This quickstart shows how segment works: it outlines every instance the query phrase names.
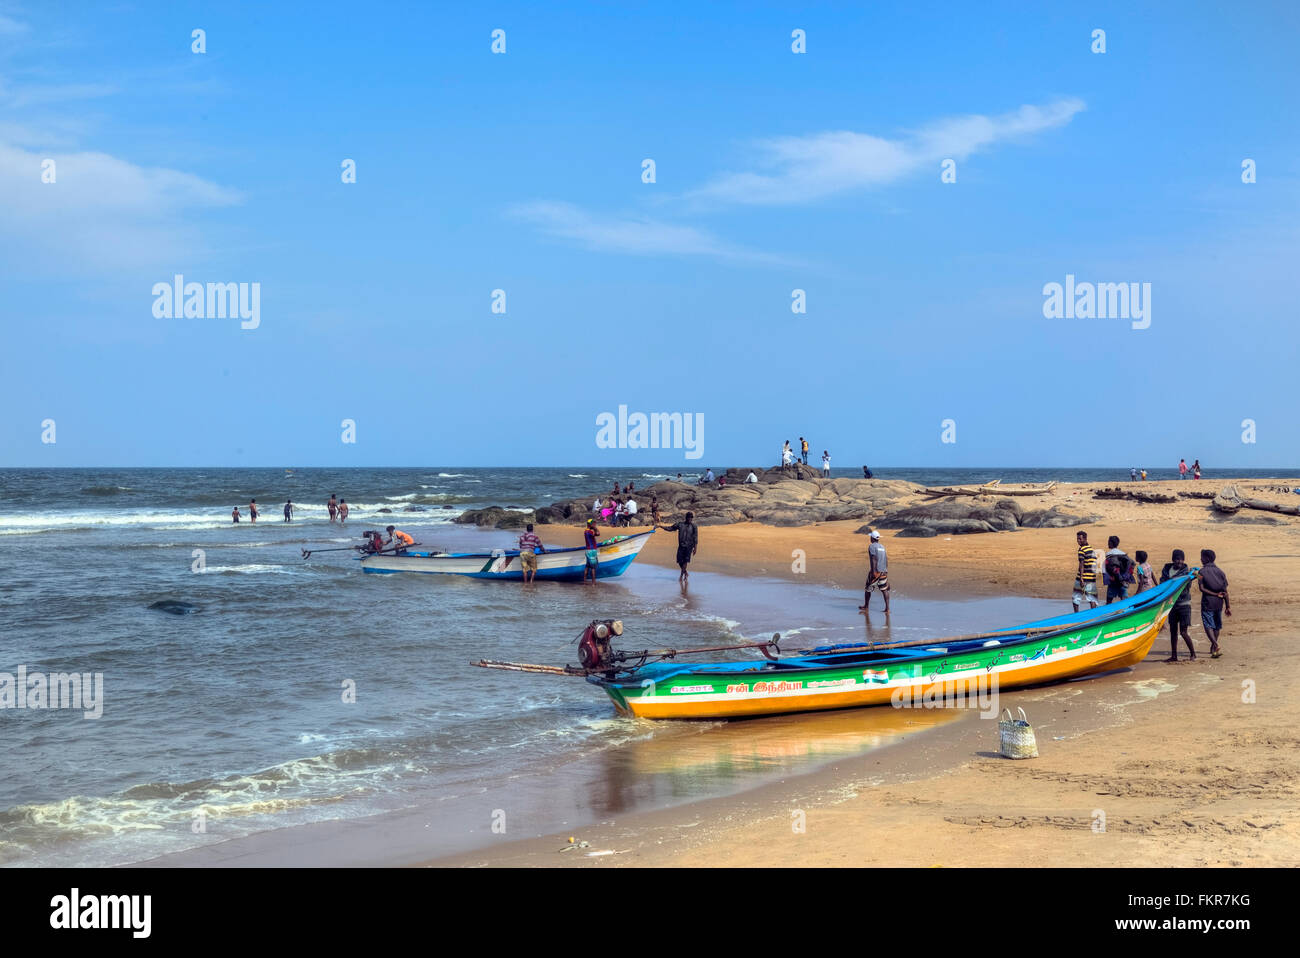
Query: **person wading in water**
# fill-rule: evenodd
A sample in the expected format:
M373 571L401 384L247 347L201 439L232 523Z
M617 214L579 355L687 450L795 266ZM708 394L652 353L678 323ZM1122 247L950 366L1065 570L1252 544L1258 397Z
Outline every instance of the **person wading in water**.
M679 581L683 588L687 587L689 578L688 565L698 549L698 529L694 522L694 512L687 512L683 522L661 527L666 531L674 531L678 533L679 541L676 556L676 561L680 569Z

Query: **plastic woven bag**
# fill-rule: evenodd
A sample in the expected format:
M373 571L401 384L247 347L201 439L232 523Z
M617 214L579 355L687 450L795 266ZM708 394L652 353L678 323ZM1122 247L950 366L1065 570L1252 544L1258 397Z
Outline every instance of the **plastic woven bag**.
M1003 708L1003 717L999 719L1000 752L1005 758L1022 759L1038 757L1035 734L1022 708L1018 709L1019 719L1013 718L1009 709Z

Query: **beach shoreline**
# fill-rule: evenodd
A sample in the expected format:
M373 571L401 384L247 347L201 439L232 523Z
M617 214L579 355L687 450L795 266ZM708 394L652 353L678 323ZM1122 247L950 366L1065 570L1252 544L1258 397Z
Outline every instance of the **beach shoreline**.
M1087 531L1095 547L1116 533L1128 554L1144 548L1158 570L1176 547L1195 565L1201 548L1214 548L1230 579L1237 614L1226 622L1223 660L1210 660L1198 624L1193 629L1199 660L1167 665L1167 630L1137 668L1071 682L1002 693L1000 704L1025 708L1038 732L1040 758L1016 763L996 755L996 725L969 713L954 723L870 753L864 762L839 762L734 796L630 815L571 836L588 846L561 855L570 836L557 833L425 862L441 866L511 866L1020 865L1292 865L1300 863L1299 775L1280 763L1300 742L1293 730L1300 715L1285 644L1300 597L1286 570L1300 555L1300 522L1217 516L1201 498L1160 504L1091 498L1105 483L1063 484L1055 494L1101 517L1078 527L926 538L898 538L887 532L895 622L906 615L907 596L1011 594L1058 599L1069 611L1075 531ZM783 577L826 585L860 596L867 538L856 534L860 520L791 527L740 524L703 527L694 570ZM672 566L675 536L658 534L643 552L643 561ZM1192 485L1190 481L1134 484L1147 490ZM545 526L546 535L562 544L569 533ZM884 626L883 611L866 617Z

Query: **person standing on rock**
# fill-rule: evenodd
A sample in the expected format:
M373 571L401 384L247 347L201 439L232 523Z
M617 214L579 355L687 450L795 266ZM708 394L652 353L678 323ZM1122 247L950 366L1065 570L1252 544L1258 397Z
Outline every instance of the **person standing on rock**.
M652 494L650 505L652 520L652 525L657 528L661 522L661 518L657 495Z
M864 587L864 603L858 610L869 614L869 600L873 589L880 591L884 602L884 610L887 616L890 611L890 588L887 576L887 558L885 548L880 540L880 533L873 529L870 533L870 544L868 550L870 568Z
M788 439L784 443L781 456L781 463L783 471L787 470L794 460L793 452Z
M830 464L831 460L828 451L824 450L822 458L822 471L823 477L828 478L830 477Z
M803 465L808 465L809 445L804 437L800 437L801 447L801 460Z
M669 526L663 526L664 531L677 531L679 539L676 555L676 562L679 566L680 570L679 582L683 587L687 586L689 577L688 566L698 547L698 529L694 522L694 512L687 512L683 521Z

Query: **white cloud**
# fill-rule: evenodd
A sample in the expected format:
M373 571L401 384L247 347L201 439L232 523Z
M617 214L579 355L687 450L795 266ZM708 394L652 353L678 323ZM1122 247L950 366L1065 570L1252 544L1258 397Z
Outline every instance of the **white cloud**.
M554 201L539 201L516 206L510 212L516 217L531 223L546 234L570 240L597 251L648 255L706 255L728 260L785 263L784 259L733 245L701 229L654 220L640 215L609 215L595 214L569 203Z
M900 139L891 140L867 134L844 131L758 141L760 171L731 172L720 176L688 196L738 204L794 204L812 201L843 191L882 185L950 158L960 160L1000 142L1065 125L1085 107L1083 101L1071 97L1040 106L1028 105L998 116L970 115L939 120Z
M182 253L195 242L197 231L185 220L190 210L233 205L243 200L239 193L189 173L165 168L140 166L102 152L37 153L0 141L0 234L34 261L53 255L58 264L76 263L98 268L114 268L135 264L152 264ZM54 160L55 183L42 182L43 161Z
M15 35L25 33L28 29L26 25L3 14L0 14L0 36L7 35Z

